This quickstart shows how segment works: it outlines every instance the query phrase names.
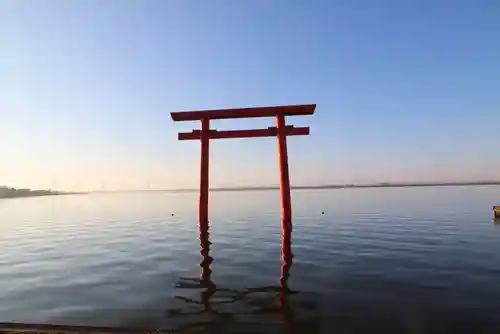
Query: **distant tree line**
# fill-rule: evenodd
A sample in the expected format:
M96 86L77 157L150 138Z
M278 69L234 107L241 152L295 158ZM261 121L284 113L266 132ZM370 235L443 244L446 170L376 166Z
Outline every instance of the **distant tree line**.
M12 188L4 186L0 186L0 198L4 198L27 197L37 196L56 195L61 193L57 192L49 190L40 190L20 189Z

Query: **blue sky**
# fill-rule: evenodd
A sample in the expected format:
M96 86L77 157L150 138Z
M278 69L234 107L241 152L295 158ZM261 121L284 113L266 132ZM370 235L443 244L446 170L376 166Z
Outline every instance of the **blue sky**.
M290 169L293 184L474 179L500 178L500 156L497 152L500 135L500 7L496 1L368 1L266 1L262 0L192 1L133 1L121 0L25 1L5 0L0 2L0 184L69 189L107 189L196 187L198 183L199 142L177 142L175 133L199 127L197 123L172 123L169 112L182 110L317 103L316 116L288 119L291 124L311 126L311 136L289 138ZM263 185L278 184L276 142L271 138L211 142L211 186ZM219 129L273 126L273 119L221 121L213 125Z

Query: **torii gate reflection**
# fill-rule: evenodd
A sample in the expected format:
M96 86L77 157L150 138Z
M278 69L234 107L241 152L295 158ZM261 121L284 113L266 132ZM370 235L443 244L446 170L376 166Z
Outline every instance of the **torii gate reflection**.
M291 199L286 136L309 135L309 127L302 127L286 126L285 116L313 115L316 104L309 105L298 105L229 109L208 110L184 112L174 112L170 114L174 121L201 121L201 129L186 133L179 133L178 140L201 140L200 189L198 218L200 226L208 225L208 204L209 182L209 139L217 139L263 137L278 137L278 144L282 221L282 231L291 231ZM225 131L210 130L210 120L240 118L253 118L255 117L275 117L277 126L264 129L233 130Z
M222 312L213 307L221 304L234 303L244 301L254 294L263 293L278 293L279 303L277 308L269 308L268 302L259 302L258 299L251 301L252 306L261 306L259 311L252 311L246 314L258 313L279 313L281 316L281 322L286 325L293 325L295 320L294 312L287 301L290 294L298 294L298 291L292 291L288 285L288 280L290 276L290 270L293 264L293 256L291 246L291 238L290 233L284 234L282 238L281 255L281 267L280 284L277 288L275 285L250 288L240 290L223 288L215 284L212 280L211 276L212 274L211 265L214 260L210 254L211 247L209 227L198 225L198 236L200 243L200 247L201 261L199 265L201 269L199 278L194 278L182 277L176 287L184 289L201 289L201 293L199 301L181 296L174 297L191 305L197 305L203 308L194 311L188 312L181 309L173 309L167 310L167 314L173 317L191 315L199 315L205 313L221 316L226 316L237 315L237 312L233 314L232 313ZM211 301L211 298L219 291L219 295L216 301ZM187 326L191 326L188 322ZM241 312L241 315L246 313Z

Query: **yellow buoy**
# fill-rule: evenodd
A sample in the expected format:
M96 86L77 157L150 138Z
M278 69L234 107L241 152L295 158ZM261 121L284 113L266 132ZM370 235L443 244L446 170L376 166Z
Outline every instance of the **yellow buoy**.
M493 206L494 217L500 219L500 206Z

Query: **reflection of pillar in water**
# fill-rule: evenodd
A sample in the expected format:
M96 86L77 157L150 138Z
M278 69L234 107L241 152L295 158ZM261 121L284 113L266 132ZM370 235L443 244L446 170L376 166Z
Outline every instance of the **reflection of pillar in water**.
M209 255L210 251L209 230L209 226L208 221L201 221L198 226L199 230L199 237L201 249L200 253L202 257L200 264L201 269L200 278L200 286L206 289L201 292L201 303L205 306L205 310L209 308L209 301L210 297L214 294L216 290L216 286L211 280L211 275L212 271L210 268L211 263L213 262L213 258Z
M293 263L293 255L291 249L291 222L283 221L282 224L283 228L282 229L282 239L281 256L282 264L281 268L280 287L285 291L289 291L288 285L288 281L290 274L289 272Z
M294 315L290 307L287 299L288 295L291 291L288 285L288 280L290 276L290 270L293 264L293 255L291 249L291 222L283 220L282 223L282 237L281 260L282 260L281 271L280 283L281 291L279 299L280 303L280 307L282 315L282 323L289 324L293 323Z

